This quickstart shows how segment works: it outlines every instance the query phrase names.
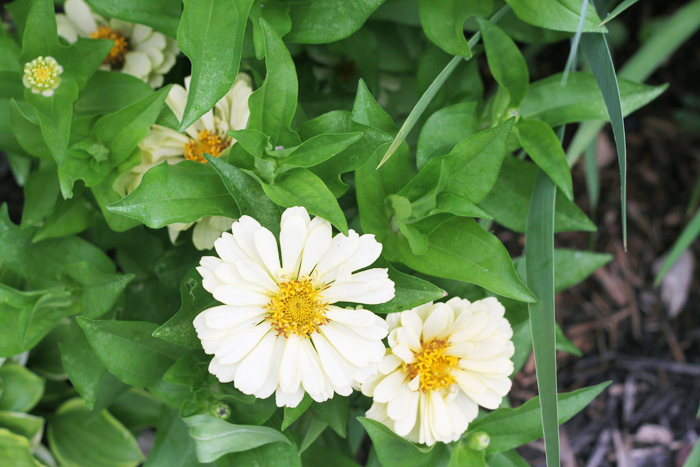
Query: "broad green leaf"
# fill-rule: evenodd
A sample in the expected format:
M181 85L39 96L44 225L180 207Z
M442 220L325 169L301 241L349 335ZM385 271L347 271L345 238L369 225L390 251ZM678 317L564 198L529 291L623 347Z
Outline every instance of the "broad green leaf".
M191 161L185 161L172 165L165 162L150 169L144 176L139 186L123 199L106 207L109 211L139 220L150 228L160 228L173 223L186 223L195 221L205 216L222 216L234 218L239 217L236 203L215 171L209 165Z
M518 109L527 92L529 83L529 74L526 62L517 46L510 37L497 26L481 18L476 18L482 34L487 58L490 70L498 84L507 90L509 94L509 108Z
M527 221L525 253L526 260L527 284L540 302L528 304L536 368L536 374L541 403L541 414L545 445L547 465L560 466L560 457L557 396L557 369L556 364L554 282L555 273L554 262L554 229L556 185L545 172L540 171L533 192Z
M195 440L197 457L200 462L209 462L214 461L225 454L229 453L249 450L265 444L280 442L290 444L289 440L280 432L271 428L263 426L235 425L209 415L197 415L183 419L189 427L190 436Z
M700 211L699 209L688 224L683 230L680 235L676 240L667 257L664 261L654 281L654 285L658 286L664 276L682 254L693 242L700 234Z
M130 389L117 397L108 407L109 412L127 428L133 432L148 427L154 427L157 423L163 408L163 403L153 394L141 389L130 388Z
M571 174L562 145L551 127L539 119L522 119L517 123L518 137L523 148L535 163L546 173L569 200L573 200L573 190Z
M241 130L229 130L228 135L234 138L238 144L244 148L248 153L258 158L262 158L265 151L270 145L269 137L260 131L252 129L245 129Z
M163 376L163 380L170 383L185 385L197 390L206 385L206 381L208 372L206 368L201 364L202 362L191 356L186 356L179 359L173 366L169 368Z
M78 305L81 309L81 315L90 318L98 318L108 312L113 307L120 295L126 287L134 278L134 274L105 274L96 269L92 264L85 262L69 264L62 272L62 277L65 284L71 288L73 293L79 297Z
M457 143L478 132L477 102L465 102L443 108L430 116L421 130L416 153L416 161L419 171L431 160L444 155L451 151Z
M264 58L265 52L264 32L260 23L261 18L265 20L274 30L278 36L282 37L290 31L292 26L289 11L290 7L289 3L278 0L255 0L250 10L249 16L253 29L253 38L256 58L260 60Z
M308 410L314 400L306 393L303 398L301 402L296 407L292 408L285 406L283 410L284 410L284 418L281 426L281 430L284 431L302 415Z
M466 446L463 442L459 442L452 450L450 460L448 467L486 467L485 455L485 451L475 451Z
M44 428L44 419L38 416L28 414L19 412L4 411L0 411L0 427L22 436L30 440L32 449L34 449L40 444Z
M193 268L183 279L181 284L180 291L182 304L177 314L156 330L152 335L156 337L177 344L191 348L201 348L201 343L192 323L194 319L200 312L219 304L210 293L203 288L201 281L201 276L197 270Z
M329 459L333 459L333 463L334 467L361 467L356 462L342 454L337 450L319 444L315 444L312 449L307 449L303 451L302 457L303 465L306 467L325 467L328 465Z
M438 300L446 296L446 292L433 284L412 275L406 274L397 270L387 261L381 256L371 267L388 268L389 278L394 282L395 288L395 296L390 301L377 305L364 305L364 307L378 314L385 314L407 310L429 302Z
M580 13L580 2L576 0L506 0L516 15L522 20L532 25L552 30L574 32L577 30ZM586 14L583 30L585 32L607 32L606 28L599 26L601 22L594 9L590 7Z
M112 113L99 118L92 129L92 137L109 150L109 159L112 166L117 166L125 161L136 148L139 142L144 139L150 130L151 125L155 123L160 113L171 86L166 86L145 98Z
M183 403L191 399L192 395L192 389L188 387L181 385L168 382L162 379L161 379L147 386L148 392L168 407L176 409L181 407Z
M290 128L297 106L298 85L295 66L285 45L272 27L261 19L265 40L265 59L267 74L264 84L251 95L248 101L250 112L250 116L247 128L260 131L269 137L273 147L290 147L297 146L300 142L298 134Z
M278 176L272 184L263 183L262 187L269 198L278 205L285 207L304 206L311 215L319 216L329 221L345 235L348 230L346 218L333 194L318 176L303 168L296 168Z
M491 191L478 205L493 217L496 222L510 229L521 233L525 233L527 213L538 170L535 165L512 157L506 157L503 162L498 180ZM595 231L597 226L576 206L558 190L557 194L555 214L555 233L574 230Z
M183 131L212 108L231 88L239 70L244 33L248 16L253 0L186 0L177 33L178 47L192 62L192 77L189 88L187 104L178 130Z
M174 0L149 0L147 3L139 0L86 0L99 14L107 17L116 18L133 23L142 24L164 33L175 39L182 11L182 7L181 2Z
M109 371L126 383L135 387L143 388L159 380L168 368L180 357L186 352L183 348L151 336L158 326L152 323L132 321L100 321L79 317L78 322L83 329L90 344L100 359Z
M405 238L397 235L392 236L389 241L384 241L385 256L388 260L402 263L415 270L429 275L473 283L504 296L527 302L533 302L537 299L518 278L509 255L502 243L493 235L483 230L473 219L454 217L441 225L429 235L429 245L426 254L418 256L412 253Z
M344 150L363 136L361 132L344 134L324 134L315 136L305 141L293 150L290 147L290 153L285 157L279 159L280 166L279 171L286 166L297 167L311 167L319 164L333 157Z
M421 24L425 33L430 40L446 52L452 55L459 55L465 57L471 57L472 53L464 35L463 25L466 19L471 16L487 16L493 10L493 0L479 0L472 2L464 2L457 0L445 0L436 2L429 0L419 0L419 9Z
M622 233L624 249L627 249L626 189L627 175L626 141L620 92L616 74L606 39L603 34L586 34L582 36L581 47L597 81L601 91L609 114L617 149L618 159L620 169L621 191L621 205Z
M300 432L305 433L300 446L299 447L299 452L302 453L312 445L327 428L328 424L312 411L307 413L307 416L301 421Z
M0 458L5 462L9 462L14 467L44 467L43 464L39 463L33 456L30 450L30 443L28 439L24 437L13 433L9 430L4 428L0 428Z
M180 417L177 410L171 409L164 407L160 416L156 430L156 440L143 467L194 467L200 465L197 460L195 449L195 442L189 435L189 428Z
M22 100L24 95L24 87L22 83L23 74L19 71L0 71L0 97L5 98Z
M340 436L344 438L346 437L346 429L348 413L348 407L349 399L338 394L335 394L332 398L322 403L314 403L311 407L314 412L334 431Z
M560 249L554 248L554 265L556 272L554 282L555 293L561 292L583 281L601 267L610 262L614 257L610 254L599 253L588 251L582 251L566 249ZM513 260L516 270L522 278L526 277L526 258L522 256Z
M81 195L73 197L67 200L60 198L57 204L53 210L38 229L32 240L33 242L37 242L47 239L64 237L80 233L92 226L97 219L99 212L93 204Z
M489 458L488 463L488 467L529 467L529 465L515 450L506 451L495 453Z
M557 74L535 82L531 84L520 109L520 113L523 118L537 118L544 121L552 127L556 127L564 124L597 119L610 120L602 95L593 75L588 73L572 72L569 76L565 86L561 85L561 74ZM625 117L654 99L666 89L668 85L649 86L624 79L619 79L619 86L623 112Z
M440 443L429 448L417 445L399 436L384 425L374 420L362 417L357 418L372 439L373 445L382 466L387 467L432 467L440 464L440 461L448 461L449 455L444 444Z
M55 163L42 161L37 169L30 174L24 186L24 206L22 214L21 226L23 229L39 225L47 215L49 215L55 206L58 198L59 190L59 186Z
M416 255L424 255L428 248L428 236L409 223L409 221L413 214L413 208L409 199L403 196L397 195L389 195L386 201L391 207L393 212L392 221L407 240L411 250ZM434 208L436 204L435 198L439 187L431 186L432 191L425 195L429 203L432 198L432 203L428 204L427 208L430 209ZM446 173L445 163L440 164L440 173L441 175ZM419 218L425 215L425 211L421 213L416 213ZM446 176L441 176L440 181L445 180Z
M124 107L135 103L153 94L153 89L145 82L131 75L124 73L114 73L107 71L97 71L89 81L84 89L80 92L78 100L74 103L74 115L78 117L88 115L109 114L117 111Z
M358 30L371 14L382 4L384 0L362 0L351 2L340 0L312 0L305 2L291 2L289 13L292 23L292 29L285 37L286 41L300 43L317 44L333 42L346 38Z
M122 199L122 195L116 192L113 187L118 175L116 171L113 171L98 185L90 187L92 192L103 216L109 227L116 232L123 232L142 224L137 220L111 212L107 208L108 205L118 202ZM140 159L140 150L137 154Z
M0 395L0 411L25 412L29 412L40 400L44 392L44 380L24 367L14 363L5 363L0 369L0 379L3 385L2 393Z
M471 423L469 427L469 432L485 431L490 437L490 443L487 449L488 454L505 451L541 438L543 434L540 413L540 402L537 395L516 409L506 408L500 408L490 413L484 417ZM598 385L566 393L558 394L559 411L558 418L558 424L563 424L583 409L611 383L605 382Z
M23 150L28 154L49 161L54 161L53 157L49 148L44 140L36 113L35 109L24 102L12 100L8 102L11 125L11 131L17 139L18 149ZM2 147L9 147L6 142Z
M217 466L222 467L261 466L278 467L302 467L301 459L296 445L276 442L263 445L253 449L248 450L225 455L217 460Z
M73 399L64 403L58 410L49 425L48 434L49 445L53 454L62 466L71 467L89 466L94 467L135 467L141 463L143 459L142 454L136 441L130 432L113 417L106 409L94 414L81 399Z

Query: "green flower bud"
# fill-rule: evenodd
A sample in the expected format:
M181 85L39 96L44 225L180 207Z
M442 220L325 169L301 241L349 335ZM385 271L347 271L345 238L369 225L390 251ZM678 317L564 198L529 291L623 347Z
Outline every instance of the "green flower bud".
M224 420L228 418L231 414L231 410L229 406L224 403L220 402L215 404L210 407L210 414L216 417Z
M490 442L490 438L488 434L484 432L474 432L469 435L466 441L466 444L468 448L474 451L483 451L489 446Z

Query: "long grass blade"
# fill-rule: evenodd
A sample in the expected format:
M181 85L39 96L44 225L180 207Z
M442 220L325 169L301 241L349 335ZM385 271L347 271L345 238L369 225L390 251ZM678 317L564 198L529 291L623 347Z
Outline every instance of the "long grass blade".
M445 67L421 97L403 124L394 140L388 149L377 167L381 167L391 156L405 139L439 90L463 58L466 62L472 58L467 58L459 56L455 56ZM493 15L489 21L494 24L503 17L508 11L511 8L506 4ZM468 42L469 49L473 49L480 39L481 34L478 30L470 39Z
M586 183L589 200L591 214L594 214L598 205L600 190L600 184L597 157L597 152L595 142L592 142L586 150L584 156L584 163Z
M617 6L599 25L603 25L610 21L616 17L630 7L635 4L639 0L625 0Z
M673 246L667 258L664 262L655 280L654 285L658 286L662 278L681 255L700 234L700 211L698 211L685 228Z
M577 54L581 36L585 22L586 15L588 4L588 0L582 0L582 4L581 8L580 17L576 32L571 43L570 51L562 77L561 85L566 86L569 74L576 65Z
M617 149L621 183L621 213L623 244L626 252L627 249L626 187L627 175L626 145L622 106L617 78L607 42L604 35L599 33L587 33L582 35L581 46L601 90L609 114Z
M527 222L525 251L528 288L541 300L536 304L528 304L538 386L541 404L541 413L547 463L548 467L560 467L557 386L556 355L556 334L554 300L554 216L556 193L556 186L546 173L540 170L531 199Z

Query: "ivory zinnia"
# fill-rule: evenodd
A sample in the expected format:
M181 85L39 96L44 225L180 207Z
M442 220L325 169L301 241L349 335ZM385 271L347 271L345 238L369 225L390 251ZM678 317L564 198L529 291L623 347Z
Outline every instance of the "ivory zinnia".
M386 425L398 434L411 441L432 445L438 441L447 443L458 439L478 414L478 406L496 410L511 387L509 376L513 371L513 364L510 359L514 353L511 325L504 317L505 309L496 298L489 298L471 303L467 300L454 298L445 303L429 303L410 310L388 315L390 349L378 366L378 375L362 385L362 393L375 399L366 416Z
M367 309L343 309L332 304L340 301L367 304L385 303L394 297L394 283L390 280L386 269L372 269L356 272L372 264L378 257L382 248L372 235L359 235L351 229L347 236L340 234L333 237L330 223L318 216L312 220L303 206L286 209L282 216L280 239L281 261L276 239L272 233L250 217L244 215L232 225L232 234L224 233L214 244L219 257L203 257L198 270L203 278L203 285L222 305L205 310L195 318L194 325L205 351L214 356L208 369L222 382L231 382L244 393L267 399L274 391L278 406L297 407L306 392L319 403L328 399L335 393L347 396L355 386L374 376L385 352L382 340L387 334L387 323Z

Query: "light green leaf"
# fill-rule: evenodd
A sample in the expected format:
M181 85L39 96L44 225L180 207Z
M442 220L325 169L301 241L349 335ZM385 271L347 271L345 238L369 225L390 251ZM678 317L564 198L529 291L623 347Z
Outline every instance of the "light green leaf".
M488 467L529 467L529 465L515 450L506 451L495 453L490 457L488 463Z
M346 430L349 398L335 394L332 398L322 403L314 403L311 408L327 425L340 436L344 438L346 437Z
M568 199L573 200L573 190L571 174L562 145L551 127L542 121L535 119L521 119L517 126L519 140L523 148L532 159L554 182Z
M28 414L19 412L4 411L0 411L0 427L22 436L30 440L32 449L34 449L40 444L44 428L44 419L38 416Z
M100 15L112 18L116 18L133 23L142 24L164 33L175 39L182 10L181 2L174 0L150 0L146 2L138 0L86 0Z
M82 194L74 197L67 200L59 198L58 203L39 228L31 241L36 242L51 238L58 238L81 233L93 225L98 216L99 212Z
M195 441L197 457L201 463L214 461L225 454L230 453L249 450L265 444L280 442L290 444L289 440L280 432L271 428L263 426L237 425L231 424L210 415L202 414L183 419L190 429L190 435Z
M561 292L581 282L590 276L595 271L609 262L614 258L611 254L598 253L589 251L582 251L566 249L558 249L554 248L554 265L556 272L554 285L555 293ZM515 268L521 277L526 277L526 258L522 256L513 260Z
M0 369L0 381L2 381L3 387L0 397L0 411L25 412L29 412L40 400L44 392L45 383L43 379L24 367L15 363L7 362Z
M24 186L24 208L22 212L21 228L24 229L36 226L41 223L46 216L50 214L57 202L59 191L59 185L56 171L56 167L55 163L42 161L37 170L31 172Z
M374 447L382 466L387 467L432 467L439 464L441 460L446 462L450 457L443 443L439 443L429 448L417 445L399 436L384 425L374 420L362 417L358 417L359 422L363 425L373 442Z
M163 404L156 395L141 389L130 388L130 389L119 395L108 407L109 412L123 424L127 428L132 431L136 431L148 427L153 427L156 425L163 408Z
M263 19L274 29L278 36L282 37L290 31L292 26L291 20L289 14L290 4L279 0L255 0L250 10L249 16L253 29L253 38L256 58L260 60L264 58L265 50L264 34L259 19Z
M131 274L105 274L96 269L92 264L85 262L69 264L62 272L62 279L72 290L74 294L80 297L78 305L81 309L81 315L90 318L98 318L108 312L113 307L120 295L135 276Z
M188 94L188 99L178 131L183 131L214 106L231 88L239 70L245 26L253 0L185 0L184 9L177 31L178 48L192 61L192 77Z
M9 109L12 133L16 139L18 146L17 150L24 150L26 153L48 161L54 161L53 157L49 148L44 140L36 113L35 109L22 101L10 100L8 104ZM3 143L3 147L8 147L7 143Z
M195 441L189 435L189 428L180 417L177 410L171 409L164 407L160 416L156 430L156 440L143 467L192 467L200 465L197 460L195 449Z
M474 451L461 442L460 442L453 448L448 466L449 467L486 467L485 455L485 451Z
M83 329L88 340L98 356L109 371L126 383L135 387L143 388L161 379L166 370L175 363L176 359L184 355L186 351L181 347L151 336L158 326L152 323L133 321L101 321L78 317L78 322Z
M477 102L463 102L441 109L430 116L421 130L416 153L416 161L419 171L431 160L444 155L451 151L457 143L478 132Z
M635 4L639 0L624 0L607 15L601 24L604 24L610 21L616 17L627 9Z
M145 174L139 186L122 200L107 206L108 211L139 220L150 228L160 228L173 223L186 223L195 221L205 216L221 216L235 218L240 217L236 203L214 169L208 165L192 161L184 161L174 165L163 163L152 168Z
M533 192L527 220L525 254L528 286L539 299L539 303L528 304L538 386L541 402L541 414L545 445L547 464L553 466L560 466L557 392L557 371L556 367L554 281L555 274L554 263L554 229L556 186L544 171L540 171Z
M284 410L284 418L281 426L281 430L284 431L301 416L308 410L314 400L309 396L306 392L301 402L296 407L292 408L285 406L283 410Z
M286 166L297 167L311 167L319 164L335 156L360 139L364 134L360 132L344 134L324 134L315 136L305 141L294 149L290 149L289 154L279 160L280 165L279 172Z
M472 53L464 35L463 25L466 19L471 16L487 16L493 10L493 0L479 0L471 2L464 2L456 0L445 0L436 2L429 0L419 0L419 9L421 24L425 33L430 40L451 55L459 55L465 57L471 57Z
M507 0L507 2L520 19L532 25L552 30L574 32L577 30L580 13L580 1L576 0ZM607 32L606 28L599 26L601 22L594 9L590 8L587 12L583 30L585 32Z
M292 29L284 38L290 42L314 44L334 42L346 38L358 30L371 14L375 10L382 4L384 0L361 0L350 2L343 0L311 0L304 2L291 2L289 14L292 22Z
M225 455L217 460L217 466L222 467L260 466L281 467L302 467L301 459L296 446L292 444L280 443L276 442L263 445L253 449L248 450Z
M33 457L30 448L30 443L28 439L23 436L17 435L4 428L0 428L0 459L6 462L10 462L13 467L45 467Z
M145 82L140 79L125 73L114 73L107 71L97 71L89 81L84 89L80 93L79 97L74 106L74 115L77 117L89 115L97 115L113 113L124 107L135 103L153 94L153 89Z
M106 409L94 414L81 399L73 399L64 403L58 410L49 425L48 432L49 445L52 452L63 467L135 467L140 464L143 459L140 449L132 434L111 415Z

